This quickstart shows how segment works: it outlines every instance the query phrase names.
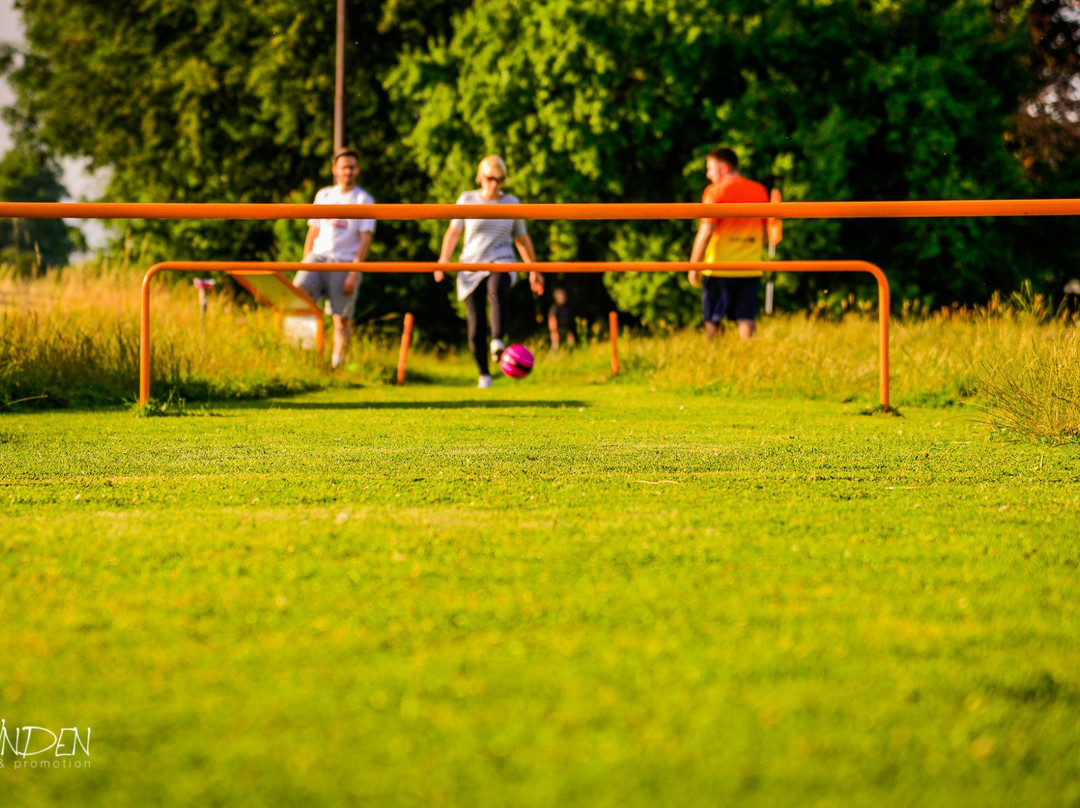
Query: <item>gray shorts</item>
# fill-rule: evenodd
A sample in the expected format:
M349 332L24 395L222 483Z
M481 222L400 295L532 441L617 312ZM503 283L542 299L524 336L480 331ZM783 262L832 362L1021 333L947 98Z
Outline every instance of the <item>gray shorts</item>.
M325 299L328 313L348 318L352 317L355 311L355 305L362 275L358 275L356 288L349 296L344 293L344 285L348 271L334 272L312 272L300 270L293 280L294 285L302 289L316 302ZM311 253L304 259L304 263L334 263L335 259L330 256Z

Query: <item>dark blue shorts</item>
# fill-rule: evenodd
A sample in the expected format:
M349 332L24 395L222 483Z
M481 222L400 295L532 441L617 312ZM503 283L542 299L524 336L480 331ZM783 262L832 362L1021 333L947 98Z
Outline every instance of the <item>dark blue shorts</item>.
M722 322L727 313L728 297L725 279L711 276L703 276L702 281L703 322L717 324Z
M717 324L726 318L731 321L754 320L756 317L760 284L760 277L716 277L704 276L702 285L703 317L705 322Z
M724 279L727 285L728 303L727 319L735 321L755 319L758 305L758 296L761 278L757 277L738 277Z

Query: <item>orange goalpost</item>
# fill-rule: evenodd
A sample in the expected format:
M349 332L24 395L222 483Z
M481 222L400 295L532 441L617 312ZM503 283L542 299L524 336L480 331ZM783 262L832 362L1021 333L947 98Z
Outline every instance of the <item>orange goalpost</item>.
M355 268L356 264L306 264L298 262L248 262L170 261L156 264L149 269L143 278L140 314L140 369L139 404L145 404L150 400L151 380L151 353L150 282L156 274L166 271L194 272L262 270L270 273L304 269L310 271L347 271ZM887 277L877 265L863 261L820 261L725 262L723 269L737 271L769 269L788 272L865 272L875 277L878 287L879 333L879 396L881 408L890 409L889 390L889 354L888 347L890 292ZM616 265L617 271L660 272L679 272L704 269L717 270L718 264L682 262L624 262ZM363 272L400 273L432 272L437 268L447 268L434 262L364 262ZM538 271L561 273L591 273L611 271L611 264L588 262L540 262L534 265ZM478 264L453 264L454 270L513 271L516 265ZM618 362L616 345L617 319L612 318L613 372L618 373ZM399 384L403 379L402 367L409 346L403 337L401 357L399 361ZM411 334L412 318L408 316L405 329Z

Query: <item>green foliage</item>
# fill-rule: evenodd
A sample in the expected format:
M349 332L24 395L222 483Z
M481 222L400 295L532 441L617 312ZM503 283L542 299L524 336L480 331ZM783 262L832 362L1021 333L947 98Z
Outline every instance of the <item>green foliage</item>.
M622 310L632 313L645 325L662 329L693 324L700 321L700 290L692 288L685 273L636 273L614 272L605 274L604 282L615 304ZM640 225L636 228L622 227L617 230L610 247L616 261L664 260L673 261L685 260L688 256L679 251L680 232L689 225L682 222L662 222Z
M31 269L62 266L66 264L75 248L78 231L58 219L0 220L0 260L13 264L23 273ZM58 202L66 194L61 182L61 171L55 160L41 147L20 139L16 146L0 158L0 200L12 202Z
M704 152L722 142L737 149L747 175L782 189L785 199L913 199L1072 195L1080 163L1055 145L1053 171L1023 172L1031 140L1006 139L1016 121L1017 99L1037 86L1028 40L1034 31L1068 29L1059 3L1050 14L1005 0L934 0L928 3L711 0L631 0L590 4L561 0L388 0L376 4L351 1L348 10L346 138L362 152L362 184L380 201L450 201L472 184L476 164L487 152L500 152L511 164L510 190L528 201L683 201L701 198ZM27 25L28 53L0 58L20 96L16 114L32 122L50 148L112 170L109 199L169 201L305 201L328 177L332 109L334 14L294 0L271 0L258 6L206 0L152 4L135 16L127 3L44 0L19 3ZM889 271L897 299L980 301L1030 278L1040 290L1056 292L1080 257L1080 223L1066 221L916 220L788 221L780 258L867 258ZM295 253L303 223L131 222L127 242L145 246L145 258L253 258ZM532 223L541 257L604 261L687 256L695 224ZM578 309L592 320L601 316L610 296L644 323L678 323L696 320L696 299L678 279L641 279L620 275L583 287ZM452 340L460 331L447 288L412 277L368 279L361 318L377 320L411 310L437 340ZM381 223L371 258L433 258L445 223ZM785 280L780 305L805 304L848 283L802 276Z
M274 201L309 171L326 145L322 95L333 90L319 56L331 21L279 0L246 9L212 1L154 4L134 16L126 3L93 4L48 0L21 5L30 51L12 79L23 100L38 113L43 136L63 153L87 155L93 167L108 166L113 170L105 198L129 201ZM131 222L133 237L151 236L150 258L253 257L265 253L270 244L268 226L262 223L190 222Z
M10 72L23 113L38 120L42 137L59 153L89 156L92 166L112 169L106 198L125 201L218 202L282 202L297 190L328 183L333 126L335 13L332 6L319 7L296 0L271 0L257 4L204 0L156 3L134 10L130 3L43 0L17 3L26 24L27 54ZM394 148L399 138L378 77L395 62L401 47L443 30L457 1L432 4L399 2L387 5L350 1L346 118L346 139L362 153L363 181L381 202L407 198L420 181L419 174L400 164ZM126 225L135 243L149 237L147 259L266 258L274 252L272 226L265 222L133 222Z
M533 201L665 201L698 199L705 184L703 154L722 141L741 153L745 174L782 187L786 199L908 199L1012 196L1025 191L1020 166L1003 148L1003 133L1024 83L1021 27L993 20L984 3L965 0L924 4L810 3L787 0L766 4L665 0L587 5L559 0L524 2L479 0L461 17L450 39L433 41L423 52L407 54L387 81L396 103L415 109L416 125L406 140L420 166L431 178L430 199L445 201L470 184L477 158L494 150L508 159L516 193ZM1039 251L1023 251L1022 228L998 221L908 221L883 225L860 221L788 223L782 257L863 257L886 266L901 291L962 300L986 299L989 289L1016 287L1020 278L1044 274ZM634 242L641 260L687 256L694 224L659 229L662 238L630 236L641 224L562 225L553 255L573 244L578 258L600 260L628 257L619 246ZM671 283L618 276L608 282L618 303L646 321L687 322L689 296L672 294L657 302L647 296Z

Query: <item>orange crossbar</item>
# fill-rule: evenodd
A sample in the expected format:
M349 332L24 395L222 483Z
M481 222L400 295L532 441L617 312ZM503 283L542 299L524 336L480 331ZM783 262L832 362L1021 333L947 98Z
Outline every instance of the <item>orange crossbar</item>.
M1004 200L927 200L751 203L525 203L514 206L514 218L530 220L656 220L710 218L922 218L1012 216L1080 216L1080 199L1008 199ZM11 203L0 203L0 218L171 219L258 219L361 218L383 220L452 219L462 217L461 207L453 204L401 204L335 205L244 203ZM471 218L502 219L508 217L505 205L470 205L467 215Z
M1008 199L734 203L597 203L515 204L513 218L532 220L657 220L711 218L765 218L792 219L989 217L1006 216L1080 216L1080 199ZM463 215L459 205L439 204L404 204L338 205L233 203L46 203L0 202L0 218L209 219L301 219L329 217L387 220L452 219ZM888 283L879 267L857 260L728 264L728 268L773 269L798 272L822 271L869 272L878 278L881 327L881 405L888 409ZM149 280L155 272L165 269L186 270L226 269L237 265L220 262L167 262L151 268L143 282L143 343L141 353L140 401L144 403L149 399ZM705 268L704 264L650 262L617 264L620 271L676 271ZM401 272L428 272L433 265L419 262L365 264L364 271ZM586 272L611 271L611 264L547 263L539 266L553 272ZM469 218L504 219L508 213L504 205L471 205L468 211ZM353 269L354 265L322 265L317 271ZM265 268L299 269L297 264L267 263ZM474 265L490 271L493 265ZM457 264L459 270L473 267Z
M348 271L357 268L355 263L330 264L305 264L297 262L246 262L172 261L155 264L147 271L142 284L140 351L140 381L139 404L147 404L150 398L150 280L158 273L164 271L190 271L195 272L258 269L273 271L301 270L318 271ZM867 272L877 279L879 297L879 391L882 409L889 410L889 358L888 345L890 292L887 277L877 265L863 261L812 261L726 262L721 267L731 271L766 270L790 272ZM592 273L610 271L666 272L696 270L717 270L720 265L701 262L624 262L615 264L592 262L540 262L532 266L541 271L568 273ZM462 264L442 265L432 262L364 262L363 272L420 273L442 269L446 271L466 270L504 272L520 270L521 264Z

